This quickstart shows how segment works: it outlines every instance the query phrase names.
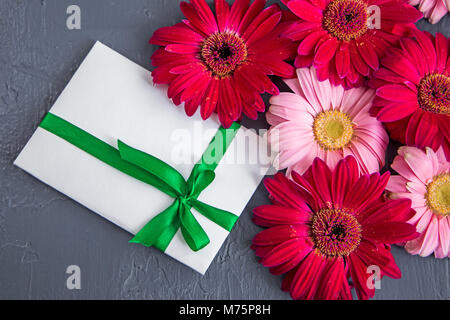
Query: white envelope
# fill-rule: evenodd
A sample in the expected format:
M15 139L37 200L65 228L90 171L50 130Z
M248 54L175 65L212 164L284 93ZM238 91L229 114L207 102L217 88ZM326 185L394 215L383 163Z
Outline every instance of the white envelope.
M187 179L194 165L199 159L220 126L216 119L203 120L197 115L190 119L184 114L183 106L177 107L167 98L165 88L152 85L150 72L97 41L50 111L116 148L118 139L135 148L155 156L173 166ZM173 199L162 192L113 168L39 126L14 163L27 172L134 235L150 220L172 203ZM269 161L248 161L247 157L266 144L253 131L241 127L215 171L216 179L201 194L198 199L213 206L240 215L268 169ZM198 252L191 251L179 231L166 249L165 253L201 273L205 273L229 233L193 209L194 216L210 238L211 243ZM196 147L189 154L183 153L191 140ZM193 134L193 139L186 138Z

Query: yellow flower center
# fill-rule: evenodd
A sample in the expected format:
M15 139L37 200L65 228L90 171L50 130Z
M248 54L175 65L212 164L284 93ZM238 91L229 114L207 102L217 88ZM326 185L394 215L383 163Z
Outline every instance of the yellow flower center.
M355 250L359 246L361 238L361 227L355 216L345 210L339 209L329 209L325 208L317 212L312 219L311 231L311 235L315 245L319 252L325 256L347 256Z
M443 74L434 73L436 74L430 74L422 78L418 86L418 101L421 108L426 111L430 112L450 116L450 77Z
M351 140L353 136L353 125L351 120L347 114L337 110L332 110L328 111L322 112L315 117L313 125L313 132L316 140L323 149L330 150L336 150L345 147Z
M426 195L427 206L435 213L439 215L446 216L450 214L450 173L447 173L436 176L427 186L427 190Z
M322 22L323 27L334 37L340 40L347 41L354 40L359 38L366 33L368 29L367 24L368 17L367 10L367 5L365 1L357 0L332 0L327 6L324 12Z
M214 75L220 78L226 77L232 74L238 66L245 62L248 54L246 45L243 39L238 36L237 34L229 32L219 32L211 35L204 41L201 47L200 56L206 65Z

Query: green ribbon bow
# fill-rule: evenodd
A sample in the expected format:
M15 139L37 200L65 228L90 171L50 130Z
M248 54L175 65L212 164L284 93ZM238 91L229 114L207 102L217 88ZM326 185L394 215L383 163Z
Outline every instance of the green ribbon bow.
M235 123L228 129L220 128L199 161L194 167L187 181L183 177L178 171L166 163L153 156L133 148L119 140L117 149L54 114L48 113L41 123L40 127L56 135L100 160L122 172L154 187L174 198L174 202L166 209L157 215L140 230L130 242L156 247L162 251L166 249L179 228L186 242L193 251L197 251L208 245L210 241L207 235L191 212L192 208L230 232L238 217L230 212L216 208L198 200L200 193L211 184L215 177L214 171L241 125Z

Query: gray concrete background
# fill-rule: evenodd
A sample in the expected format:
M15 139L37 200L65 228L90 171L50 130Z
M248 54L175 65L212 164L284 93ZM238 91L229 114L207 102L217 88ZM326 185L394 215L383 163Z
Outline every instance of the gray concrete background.
M154 249L129 244L130 235L12 165L13 161L32 134L43 116L54 102L95 41L99 40L146 68L151 69L150 57L155 47L148 44L148 39L157 28L178 23L182 17L177 0L0 0L0 299L254 299L288 299L289 295L280 290L281 277L270 275L267 269L261 266L250 248L251 240L260 229L251 222L251 208L268 203L267 194L261 184L205 276L199 274ZM403 273L401 280L384 279L375 299L450 299L449 284L449 260L436 260L432 257L424 258L408 255L400 248L393 248L394 256ZM82 30L67 30L66 25L66 8L73 3L81 7ZM79 265L81 269L81 290L67 290L65 269L70 265ZM450 36L450 16L433 26L424 21L418 23L419 28ZM257 121L244 120L244 125L255 128L267 128L264 116ZM392 160L396 146L389 146L388 158Z

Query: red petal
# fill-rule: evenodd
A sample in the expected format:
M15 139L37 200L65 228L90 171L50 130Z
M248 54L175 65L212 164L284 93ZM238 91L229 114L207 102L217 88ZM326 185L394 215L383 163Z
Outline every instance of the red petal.
M319 40L327 34L325 31L321 30L322 31L313 32L308 35L300 44L298 47L297 51L299 55L309 55L313 53L314 53L317 44Z
M385 255L386 251L383 245L374 246L374 245L368 243L367 241L363 240L358 247L355 252L358 256L364 263L364 264L368 266L375 265L382 269L390 263L390 258Z
M388 20L393 21L398 24L402 24L413 23L417 21L422 18L422 14L416 9L410 5L406 4L393 5L389 5L391 2L384 5L381 10L382 14L382 20ZM398 13L401 12L401 14Z
M236 121L241 114L241 108L240 97L236 93L234 87L232 83L233 80L230 78L221 79L221 91L219 91L219 97L225 108L222 112L226 112L228 117L233 121Z
M383 58L382 63L385 67L391 70L406 79L412 82L417 85L421 78L417 71L416 67L407 59L404 57L396 55L388 55Z
M184 89L193 84L202 76L202 74L197 72L191 72L179 76L173 81L171 83L169 87L168 92L167 94L169 98L172 98L181 93Z
M261 259L261 264L266 267L273 267L278 266L294 258L298 255L305 251L309 251L311 247L307 247L305 248L303 239L292 239L281 243L274 248Z
M185 102L185 111L186 115L190 117L194 115L197 110L201 100L202 96L200 95L196 96L195 96L190 100Z
M203 34L206 35L213 33L217 30L217 26L211 25L206 22L199 16L198 12L194 7L193 5L186 2L181 2L180 7L180 8L184 15L189 21L192 26L197 30Z
M215 17L207 3L203 0L190 0L190 1L198 14L202 20L208 26L208 30L212 33L218 31L218 28Z
M189 54L193 54L198 52L199 51L199 47L196 45L175 44L174 44L170 44L165 47L165 50L172 53Z
M284 183L282 183L276 179L268 178L264 179L264 184L269 193L279 202L296 209L303 211L309 211L308 207L304 200L298 195L293 192L286 184L291 183L283 174L280 173L275 176L283 179Z
M313 55L307 56L302 56L298 55L295 59L294 66L297 68L302 68L311 66L313 62L314 58L314 56ZM319 78L320 81L324 81L323 80ZM319 69L317 68L316 68L317 70Z
M228 26L229 12L230 11L228 3L224 0L214 0L217 20L218 26L220 31L225 31Z
M266 1L267 0L255 0L250 6L248 10L246 12L241 22L240 23L238 30L237 30L239 34L242 34L249 25L264 8Z
M386 122L391 122L399 120L404 118L414 113L417 109L417 102L393 102L387 106L382 108L380 112L378 113L377 118L379 121Z
M230 29L236 30L238 27L247 9L249 8L250 0L235 0L231 8L229 19L229 25Z
M281 12L277 12L271 16L258 26L258 28L250 35L247 34L248 38L247 39L247 44L249 47L253 43L265 36L275 28L275 27L279 22L281 18L282 13Z
M255 32L257 32L258 28L268 19L274 15L280 12L279 6L276 4L274 4L265 9L256 16L246 29L242 36L243 39L246 40Z
M428 64L428 72L433 72L436 68L436 51L432 42L425 32L417 30L418 31L414 32L414 36L416 37L417 41L422 49L424 55L422 60L427 66Z
M363 227L362 236L366 239L381 243L392 244L404 242L414 239L418 236L415 226L409 224L404 222L395 222L380 223L364 225Z
M319 158L315 158L312 165L312 171L315 185L318 193L321 197L324 203L331 203L332 201L330 189L331 184L332 174L330 170L324 161Z
M367 272L367 267L359 257L355 254L350 254L349 256L350 274L358 296L359 300L366 300L374 296L375 288L369 289L367 285L367 281L370 275Z
M379 67L379 59L377 54L373 47L369 42L363 43L365 44L360 43L356 45L357 48L359 53L363 59L373 70L377 70Z
M253 239L253 244L259 246L270 246L277 245L288 240L293 239L304 237L307 235L307 231L306 227L298 225L283 225L279 226L274 226L262 231L256 235Z
M321 9L304 0L292 0L294 1L290 1L287 5L290 10L301 19L312 22L321 22L323 17Z
M170 72L174 74L184 74L186 73L195 71L202 72L204 69L203 65L196 61L192 62L191 62L184 64L180 64L170 69Z
M212 113L216 108L219 97L219 80L215 79L211 79L211 80L205 94L205 96L202 102L201 107L201 116L203 120L209 118Z
M410 101L417 102L417 93L413 91L404 85L392 84L390 85L386 85L377 89L377 95L382 98L388 100L397 102L401 102Z
M358 220L359 220L361 224L379 223L392 222L405 222L409 220L412 216L411 207L411 199L402 198L379 203L370 207L358 216Z
M347 178L349 174L348 168L344 161L339 161L333 173L332 181L331 186L331 191L333 202L336 206L341 207L343 203L343 199L348 190Z
M319 283L319 280L322 275L322 272L325 266L325 258L316 254L315 251L312 251L299 266L293 279L290 291L293 299L302 299L306 297L310 292L314 293Z
M422 75L427 73L427 68L425 64L423 62L423 55L422 50L419 45L416 41L410 38L401 38L400 42L402 49L407 52L405 52L401 54L406 54L412 65L416 67L418 71L418 74Z
M298 41L303 39L310 34L317 31L321 31L322 29L319 23L315 22L311 22L299 20L294 23L292 23L290 27L281 35L293 41Z
M350 70L350 57L348 47L349 46L341 44L339 50L337 50L335 59L337 72L340 78L345 78L348 74Z
M155 31L151 39L150 38L150 43L163 46L172 43L189 44L194 45L198 45L204 38L199 34L187 27L183 24L179 25L179 24L174 26L161 28Z
M283 274L284 273L288 272L294 268L299 265L304 258L310 253L312 249L312 245L308 239L302 238L297 239L298 242L303 242L305 243L301 245L301 249L297 249L296 255L290 260L284 263L270 269L270 272L275 275ZM297 247L300 248L300 246Z
M170 73L167 67L157 67L159 68L155 68L152 72L152 79L154 83L159 84L169 84L178 76Z
M436 33L435 44L436 47L437 61L436 63L438 72L442 73L445 68L448 55L448 42L446 38L440 33Z
M261 218L275 225L286 224L294 224L307 223L310 219L310 211L300 210L278 205L265 205L257 207L253 210L254 216Z
M352 42L349 47L350 52L351 56L351 60L356 70L361 74L365 76L368 76L370 71L369 67L364 61L356 48L356 47Z
M338 39L337 41L335 37L330 37L330 38L324 41L317 49L316 53L314 57L314 62L315 64L322 65L328 63L334 56L339 44Z
M415 139L415 143L419 148L424 148L428 146L432 146L435 138L439 137L439 127L435 116L425 112L421 120L418 124Z
M425 113L419 109L417 109L411 116L408 121L406 117L407 122L406 126L405 139L404 137L405 141L408 145L413 145L415 144L415 140L418 124L420 123L421 119Z
M188 101L194 99L197 104L195 109L194 112L200 104L203 98L205 91L209 84L210 77L204 73L200 73L201 77L199 77L197 81L185 89L180 97L181 101Z
M343 280L345 275L344 266L344 260L340 257L335 258L327 258L327 264L323 272L323 276L318 289L317 298L323 300L337 300L343 284Z
M318 210L322 205L323 204L320 196L317 192L311 185L305 177L300 175L297 172L293 171L291 173L293 180L302 188L299 188L298 193L302 193L302 196L306 201L312 208L314 210Z

